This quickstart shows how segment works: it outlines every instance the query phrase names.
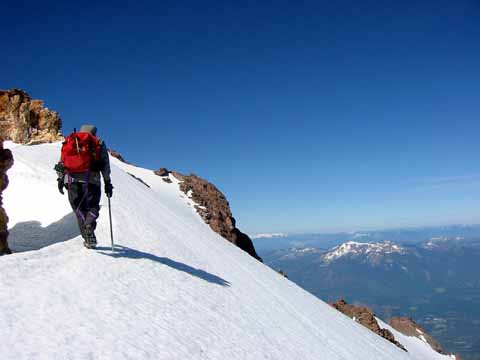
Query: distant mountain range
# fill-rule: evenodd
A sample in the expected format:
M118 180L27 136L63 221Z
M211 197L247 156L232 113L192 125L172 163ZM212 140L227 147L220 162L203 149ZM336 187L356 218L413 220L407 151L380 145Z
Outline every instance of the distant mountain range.
M480 360L480 232L479 225L408 229L343 234L291 236L275 239L255 239L255 246L268 265L287 274L289 278L310 292L329 302L344 298L350 302L369 306L380 316L387 319L392 316L412 316L443 344L447 351L452 351L461 355L463 360ZM273 240L279 241L274 245Z
M419 243L434 238L455 238L457 237L470 238L480 237L480 224L473 225L457 225L405 228L368 231L358 231L322 234L318 233L298 234L273 233L259 234L250 236L255 240L255 247L260 251L268 251L296 247L300 248L309 247L321 248L327 250L335 246L349 241L368 242L381 242L387 240L400 244L410 244Z

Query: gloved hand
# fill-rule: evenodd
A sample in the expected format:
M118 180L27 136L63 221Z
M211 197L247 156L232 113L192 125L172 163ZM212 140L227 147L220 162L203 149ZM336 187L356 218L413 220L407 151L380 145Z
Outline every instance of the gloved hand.
M65 185L64 184L64 179L62 178L58 178L57 181L58 188L59 192L63 195L64 194L64 190L63 189Z
M111 198L113 194L113 184L112 186L111 181L105 181L105 193L108 198Z

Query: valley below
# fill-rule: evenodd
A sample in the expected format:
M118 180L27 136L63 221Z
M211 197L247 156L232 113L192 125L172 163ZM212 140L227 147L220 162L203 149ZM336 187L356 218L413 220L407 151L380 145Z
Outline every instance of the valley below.
M459 354L463 360L480 360L480 280L478 276L480 272L480 236L476 237L476 229L466 228L444 228L435 231L431 229L417 232L409 231L417 236L408 236L400 231L395 231L394 241L388 240L378 233L362 234L339 234L337 244L332 235L317 238L305 236L301 239L285 237L279 238L280 249L272 247L273 239L268 239L269 247L260 239L256 239L256 246L265 263L273 268L286 274L288 278L321 299L331 303L343 298L350 303L368 306L380 317L388 321L393 316L407 316L413 318L442 344L445 351ZM422 241L422 234L430 236Z

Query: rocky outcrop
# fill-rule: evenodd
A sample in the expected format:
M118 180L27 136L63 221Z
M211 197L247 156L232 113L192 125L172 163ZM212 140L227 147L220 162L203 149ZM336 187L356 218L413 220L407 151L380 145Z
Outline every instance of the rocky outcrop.
M6 174L7 170L13 165L13 157L11 151L3 148L3 141L0 137L0 256L6 254L10 254L11 252L8 246L7 238L8 236L8 229L7 225L8 221L8 217L3 207L2 198L2 193L4 189L8 186L8 178Z
M124 158L118 151L112 149L108 149L108 153L109 152L111 156L116 158L122 162L128 164L129 164Z
M61 120L59 114L56 112L44 107L43 101L39 100L32 100L30 96L22 90L18 89L13 89L9 90L0 90L0 138L22 144L35 144L53 142L62 139L61 128Z
M216 186L204 179L192 174L187 176L177 172L171 172L164 167L154 172L166 180L170 173L180 181L180 189L196 203L195 208L204 221L217 233L257 259L263 261L256 252L252 241L249 236L239 230L236 226L236 221L232 214L228 201L225 196Z
M397 341L391 331L387 329L382 329L375 318L375 314L369 308L361 306L357 306L349 304L343 299L342 299L333 304L332 302L331 306L338 310L382 337L391 342L403 350L407 351L404 346Z
M159 170L154 171L154 173L158 176L164 177L169 175L169 173L170 173L168 169L164 168L160 168ZM184 176L179 174L181 178L182 177Z
M389 324L396 330L407 336L413 336L418 338L427 343L436 351L442 354L444 354L443 348L439 342L425 331L425 329L418 324L412 319L408 317L394 317L390 320Z

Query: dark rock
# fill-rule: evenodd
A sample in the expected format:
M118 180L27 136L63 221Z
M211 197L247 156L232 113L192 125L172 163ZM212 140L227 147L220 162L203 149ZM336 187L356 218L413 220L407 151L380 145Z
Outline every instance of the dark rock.
M195 208L204 221L217 233L254 257L260 261L263 261L257 254L252 241L249 236L239 230L236 226L236 222L233 216L228 202L225 196L216 186L194 174L186 176L177 172L170 172L162 167L156 174L172 173L180 182L180 187L181 191L190 196L196 204Z
M164 168L161 168L158 170L154 171L155 174L159 176L167 176L171 173L170 172L168 169Z
M8 177L6 174L7 170L13 165L13 157L11 151L3 148L3 139L0 138L0 255L9 254L11 253L8 244L7 240L8 236L8 229L7 225L8 221L8 217L3 207L2 193L8 185Z
M419 338L423 341L425 341L436 351L441 354L444 354L443 348L439 342L425 331L425 329L418 324L412 319L408 317L392 317L389 323L392 327L403 334L407 336L413 336Z
M172 183L172 180L170 178L166 177L162 177L162 180L167 183Z
M341 299L335 303L330 304L330 305L344 314L348 316L377 334L382 337L391 342L403 350L407 351L404 346L397 341L392 333L387 329L382 329L375 318L375 314L369 308L361 306L357 306L348 304L344 299Z
M115 150L111 149L110 149L107 151L111 154L110 155L127 164L129 164L119 152Z
M132 174L127 172L127 174L128 174L136 180L138 181L147 187L150 188L150 187L145 181L138 177Z

